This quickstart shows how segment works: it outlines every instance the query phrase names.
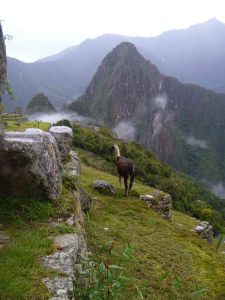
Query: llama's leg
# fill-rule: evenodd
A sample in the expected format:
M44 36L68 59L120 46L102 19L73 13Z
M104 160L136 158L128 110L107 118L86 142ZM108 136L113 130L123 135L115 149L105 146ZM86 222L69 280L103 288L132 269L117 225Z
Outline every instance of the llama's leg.
M133 173L131 176L130 174L130 181L129 188L128 192L130 192L131 189L133 184L134 178L135 177Z
M124 176L124 180L125 190L125 195L128 196L128 176Z
M120 189L121 187L121 182L122 178L119 174L119 179Z

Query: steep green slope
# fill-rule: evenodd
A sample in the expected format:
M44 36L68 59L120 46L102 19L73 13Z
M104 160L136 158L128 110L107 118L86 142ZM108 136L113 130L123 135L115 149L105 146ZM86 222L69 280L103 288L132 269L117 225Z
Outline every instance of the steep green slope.
M145 299L223 299L225 295L224 275L225 257L221 252L217 254L215 250L217 244L215 240L211 246L190 230L199 222L186 215L173 211L173 222L168 222L160 217L134 196L124 197L124 191L118 188L118 178L82 164L82 176L81 185L96 199L88 218L87 228L89 245L90 249L93 253L93 259L99 263L118 265L125 268L124 275L129 279L125 285L125 289L118 299L143 299L137 291L136 285ZM104 179L115 185L119 193L115 196L103 195L93 190L92 182L97 179ZM150 192L150 188L135 181L133 189L140 194ZM129 241L135 260L130 261L122 254L128 243ZM104 297L100 299L107 299L107 289Z
M192 84L184 84L172 77L162 75L153 64L143 58L138 52L134 45L126 42L115 47L104 59L83 95L69 105L69 109L93 118L100 124L114 129L121 138L134 140L153 152L159 159L192 176L199 181L206 184L209 188L219 183L225 186L225 166L223 157L225 145L225 96Z
M75 125L73 129L74 133L73 145L87 151L91 151L92 155L85 154L85 152L81 152L80 155L86 163L99 169L104 170L113 174L116 174L115 162L112 153L108 150L114 142L119 145L122 155L128 157L134 161L136 167L137 177L148 185L164 191L171 194L173 198L173 208L186 213L201 219L207 220L214 225L216 231L223 230L225 217L225 210L224 201L214 195L202 186L196 183L192 178L187 176L183 173L176 171L167 165L155 159L154 155L150 152L144 149L136 143L128 143L122 140L117 139L115 135L110 130L101 128L96 129L92 128L84 127L80 125Z

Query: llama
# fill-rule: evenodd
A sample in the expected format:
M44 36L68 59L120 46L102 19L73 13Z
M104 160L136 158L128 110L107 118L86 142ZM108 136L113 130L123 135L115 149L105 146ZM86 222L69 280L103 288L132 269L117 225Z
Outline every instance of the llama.
M117 171L119 175L119 179L120 187L121 189L121 182L122 176L124 179L125 193L127 197L132 187L133 182L135 175L135 171L134 166L131 160L128 159L120 156L120 151L118 146L114 144L110 149L114 152L115 157L116 161ZM130 179L129 188L128 187L128 178L130 175Z

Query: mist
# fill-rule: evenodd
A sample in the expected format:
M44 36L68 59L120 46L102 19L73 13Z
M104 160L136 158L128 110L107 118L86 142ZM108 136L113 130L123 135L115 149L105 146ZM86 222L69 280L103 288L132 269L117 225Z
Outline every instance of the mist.
M200 139L198 139L192 136L188 137L186 137L184 138L187 144L192 145L190 146L198 147L203 149L207 149L208 148L207 141Z
M166 94L163 94L159 95L153 99L153 103L157 111L154 116L153 123L153 137L154 137L159 134L165 123L172 121L173 117L172 116L168 111L166 115L165 114L165 110L168 102L168 98ZM171 116L169 118L169 120L167 116Z
M118 138L123 139L129 141L130 141L134 140L135 136L136 130L134 126L131 122L126 122L124 121L120 123L112 130L117 134Z
M163 95L160 95L154 98L153 101L155 105L156 108L160 109L165 110L166 106L167 106L168 98L166 94L161 94Z
M222 182L217 182L219 183L214 184L211 189L212 192L216 195L224 199L225 199L225 188Z
M90 118L85 117L81 116L74 112L73 113L63 112L59 112L57 113L52 114L40 113L29 115L28 117L30 121L35 121L50 122L51 124L55 123L60 120L65 119L67 119L71 121L76 121L82 123L89 123L94 121Z

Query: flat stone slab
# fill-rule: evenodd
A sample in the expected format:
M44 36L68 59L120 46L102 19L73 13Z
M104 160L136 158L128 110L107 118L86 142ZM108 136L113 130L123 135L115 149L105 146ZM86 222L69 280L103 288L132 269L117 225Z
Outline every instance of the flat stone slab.
M41 263L45 266L66 274L72 276L73 272L73 264L75 260L76 262L77 253L79 248L78 239L78 235L75 233L71 234L67 234L58 236L53 238L55 246L59 250L52 254L47 256L45 256L40 259Z
M66 234L58 236L57 236L53 238L56 248L62 250L73 249L74 251L78 251L78 238L76 234Z

